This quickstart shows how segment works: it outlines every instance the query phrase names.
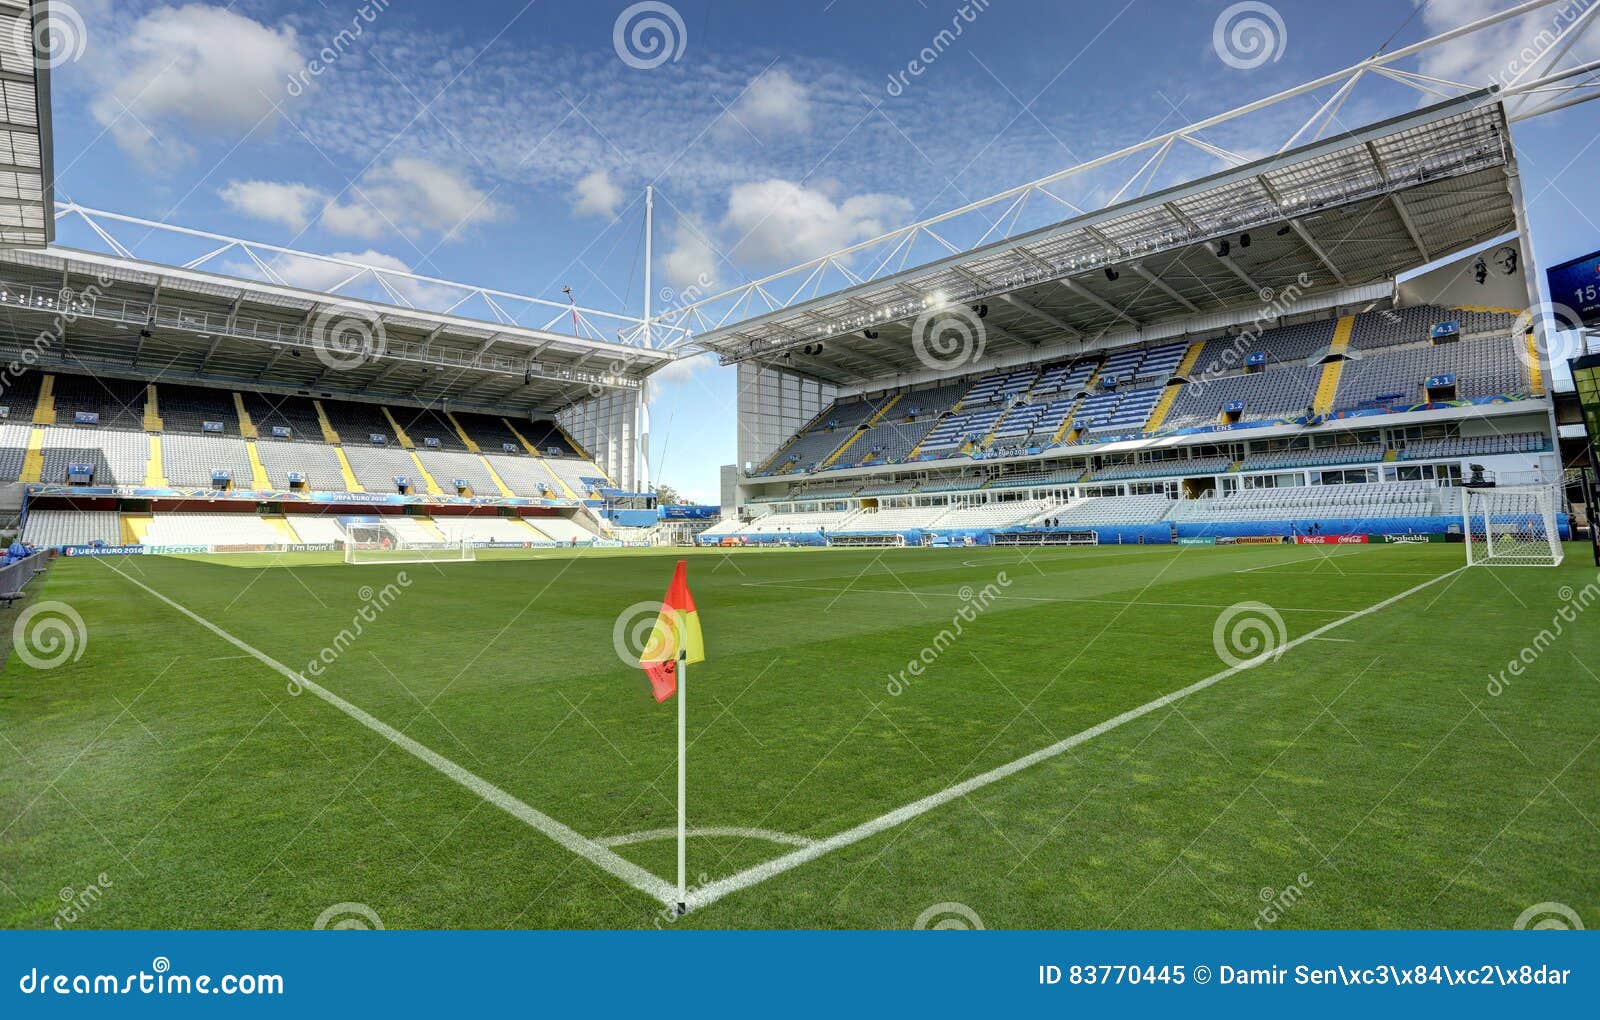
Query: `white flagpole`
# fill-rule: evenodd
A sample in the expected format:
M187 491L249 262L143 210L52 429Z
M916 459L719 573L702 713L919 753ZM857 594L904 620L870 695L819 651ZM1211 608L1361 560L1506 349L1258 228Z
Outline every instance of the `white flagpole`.
M678 914L686 914L686 677L686 649L680 639L676 672L678 712L677 832L677 862Z

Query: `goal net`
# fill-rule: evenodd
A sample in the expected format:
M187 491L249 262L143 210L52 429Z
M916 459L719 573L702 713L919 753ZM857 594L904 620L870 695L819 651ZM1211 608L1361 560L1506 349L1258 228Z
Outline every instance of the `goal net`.
M1540 486L1463 489L1464 536L1469 566L1555 566L1560 564L1564 555L1557 524L1555 489Z
M475 548L468 541L417 541L404 538L388 524L360 524L347 526L343 561L347 564L451 562L475 560Z

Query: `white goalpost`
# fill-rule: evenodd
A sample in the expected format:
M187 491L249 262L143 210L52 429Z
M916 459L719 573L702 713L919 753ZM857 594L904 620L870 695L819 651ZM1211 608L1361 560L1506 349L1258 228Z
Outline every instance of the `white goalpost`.
M457 562L475 560L475 547L466 540L452 541L421 542L405 539L387 524L361 524L347 526L344 547L344 563L348 564Z
M1463 489L1463 532L1469 566L1558 566L1564 554L1556 518L1556 492L1545 485Z

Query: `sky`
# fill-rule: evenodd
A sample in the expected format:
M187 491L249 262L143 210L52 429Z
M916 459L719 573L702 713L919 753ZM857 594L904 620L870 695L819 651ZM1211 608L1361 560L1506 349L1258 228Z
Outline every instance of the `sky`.
M644 306L644 187L655 186L653 285L656 308L722 290L1201 119L1514 5L1512 0L1281 0L1243 5L1210 0L676 0L642 5L592 0L461 0L450 4L359 0L237 0L233 3L142 0L54 0L53 90L57 200L562 302L565 286L583 306L638 315ZM1550 265L1600 248L1600 188L1595 178L1600 102L1522 122L1514 131L1539 264ZM705 355L679 362L652 380L652 479L701 502L718 502L718 467L736 460L734 372ZM1398 66L1442 79L1488 83L1526 40L1592 1L1571 0ZM1326 91L1205 134L1214 144L1248 157L1275 151L1328 96ZM1420 94L1374 77L1341 108L1334 131L1420 106ZM1137 165L1078 177L1058 193L1083 209L1106 202ZM1201 151L1173 152L1154 185L1176 184L1223 168ZM161 238L121 229L118 239L146 259L172 260ZM1562 66L1600 58L1600 29L1581 39ZM57 243L103 248L81 225L66 220ZM1263 28L1263 38L1231 34L1241 19ZM1029 208L1040 223L1071 212ZM212 267L259 276L252 266Z

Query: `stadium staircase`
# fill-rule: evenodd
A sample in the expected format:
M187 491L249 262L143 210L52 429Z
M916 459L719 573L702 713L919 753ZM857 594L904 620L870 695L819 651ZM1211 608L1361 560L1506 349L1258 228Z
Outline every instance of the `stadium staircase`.
M766 461L759 465L757 473L765 472L771 469L778 459L782 455L820 422L824 420L824 416L833 408L836 402L831 402L823 408L809 421L793 433L787 441L780 445Z
M1151 432L1157 431L1173 407L1182 389L1182 383L1167 386L1145 425L1144 431ZM1200 341L1192 344L1175 370L1174 376L1186 378L1198 362L1206 341Z
M477 458L484 468L488 476L503 497L512 498L515 494L506 483L487 458L479 452ZM463 431L462 436L467 442L471 442Z
M468 434L453 412L446 411L445 416L455 430L468 452L475 454L481 454L481 448ZM504 485L496 478L497 483L504 489Z
M380 408L383 416L393 430L396 441L402 449L410 451L415 450L415 445L396 419L388 407L384 406ZM419 470L421 467L420 462L418 462Z
M273 486L264 464L261 459L257 443L254 438L245 440L247 456L250 464L252 477L251 486L258 491L270 491Z
M1328 352L1331 355L1340 355L1325 365L1313 399L1313 412L1319 415L1325 414L1332 409L1345 363L1344 354L1348 349L1356 318L1348 315L1340 318L1336 326Z
M32 420L34 425L52 425L56 423L56 415L54 393L54 386L55 376L46 374L42 377Z
M550 469L543 456L531 442L506 418L501 418L502 422L511 432L529 455L533 457L554 483L552 490L564 493L568 498L577 499L576 494L566 484L557 473Z
M27 446L25 451L23 464L18 481L25 483L36 483L41 481L44 467L43 448L45 429L36 423L30 432ZM53 407L50 413L53 419ZM41 394L45 391L41 387ZM51 378L46 376L47 381Z
M150 433L159 433L163 431L164 424L159 412L157 386L152 383L147 386L146 399L143 415L143 429Z
M407 450L419 476L423 482L428 495L444 495L444 493L432 475L423 464L417 452L407 439L402 442L403 447ZM398 425L389 413L387 408L383 408L384 413L397 431L397 437L401 436Z
M168 484L164 473L163 456L160 436L152 433L149 437L149 448L144 485L148 488L166 488Z
M312 400L324 442L334 446L342 445L342 439L334 429L320 400ZM349 490L353 492L362 490Z
M361 493L365 491L356 476L345 452L341 446L336 445L332 447L338 462L346 493Z
M241 436L248 440L254 440L259 438L259 433L248 411L245 406L242 394L236 391L232 395Z
M1527 366L1530 392L1535 396L1542 396L1544 392L1541 364L1535 333L1530 330L1524 337L1526 356L1523 363Z
M881 406L876 413L861 426L820 465L819 469L827 469L840 459L847 450L867 431L878 424L888 412L902 397L904 393L896 393L892 398Z
M147 531L153 519L153 514L124 514L120 520L121 538L124 545L142 545Z
M302 541L284 515L264 515L260 519L279 533L282 537L285 544L296 544Z

